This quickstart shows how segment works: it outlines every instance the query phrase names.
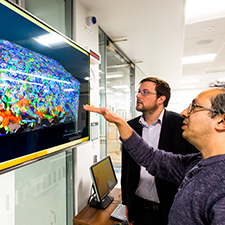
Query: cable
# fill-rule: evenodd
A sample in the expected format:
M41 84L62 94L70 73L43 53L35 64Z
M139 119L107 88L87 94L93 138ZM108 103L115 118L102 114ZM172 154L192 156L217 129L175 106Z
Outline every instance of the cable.
M92 184L90 192L90 197L88 199L87 203L88 205L93 197L93 196L97 196L96 195L95 191ZM92 190L94 190L94 193L92 193Z

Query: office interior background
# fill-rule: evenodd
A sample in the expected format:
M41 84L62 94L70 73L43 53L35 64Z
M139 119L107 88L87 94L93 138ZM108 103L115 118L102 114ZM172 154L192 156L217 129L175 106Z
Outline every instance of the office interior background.
M13 2L47 24L76 42L80 46L88 51L92 50L100 56L99 60L91 58L89 71L90 95L90 103L96 106L106 106L128 120L139 114L135 110L135 97L137 93L139 81L148 76L156 76L165 80L171 85L172 94L168 109L180 113L192 100L199 92L211 86L225 82L225 4L223 0L171 0L167 1L159 0L125 0L121 1L81 0L14 0ZM72 224L73 217L86 205L91 189L91 180L89 170L94 161L110 155L120 183L121 157L119 135L114 125L108 123L96 114L91 113L89 118L90 134L89 141L70 147L64 151L36 162L26 164L14 169L0 171L0 216L0 224L9 225ZM86 17L93 17L97 18L97 24L87 25Z

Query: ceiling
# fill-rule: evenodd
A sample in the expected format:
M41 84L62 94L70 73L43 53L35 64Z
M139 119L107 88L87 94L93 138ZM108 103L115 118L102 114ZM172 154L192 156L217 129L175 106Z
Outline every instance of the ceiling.
M92 0L79 0L80 3L87 9L91 16L97 17L97 23L109 36L115 43L139 68L146 76L156 76L166 80L170 85L173 90L187 89L206 88L213 82L225 76L225 6L220 3L225 0L204 0L204 6L200 5L200 11L197 7L197 2L203 3L203 0L195 0L195 5L190 9L193 14L197 9L197 16L201 16L201 12L205 7L207 2L213 2L213 6L219 6L220 10L219 15L210 15L211 18L201 22L201 18L194 18L185 12L185 0L172 0L168 1L162 0ZM209 54L216 53L216 58L211 62L182 65L182 57L187 56ZM193 1L194 0L187 0L187 3Z

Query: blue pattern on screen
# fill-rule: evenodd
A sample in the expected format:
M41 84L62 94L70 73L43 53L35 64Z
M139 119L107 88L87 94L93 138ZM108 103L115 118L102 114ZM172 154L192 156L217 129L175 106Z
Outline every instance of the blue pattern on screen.
M78 111L79 99L80 83L70 73L66 71L62 65L55 60L25 48L21 46L3 39L0 39L0 126L1 130L0 135L5 135L8 133L14 133L19 130L28 131L38 129L47 126L57 125L61 123L68 123L76 120Z

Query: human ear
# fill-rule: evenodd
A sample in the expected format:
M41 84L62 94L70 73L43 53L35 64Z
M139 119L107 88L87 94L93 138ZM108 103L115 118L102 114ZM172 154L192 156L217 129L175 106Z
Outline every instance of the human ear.
M159 97L158 100L159 104L163 104L166 99L166 96L163 95Z
M217 120L216 129L221 131L224 130L225 130L225 116L223 115L224 116L220 116Z

